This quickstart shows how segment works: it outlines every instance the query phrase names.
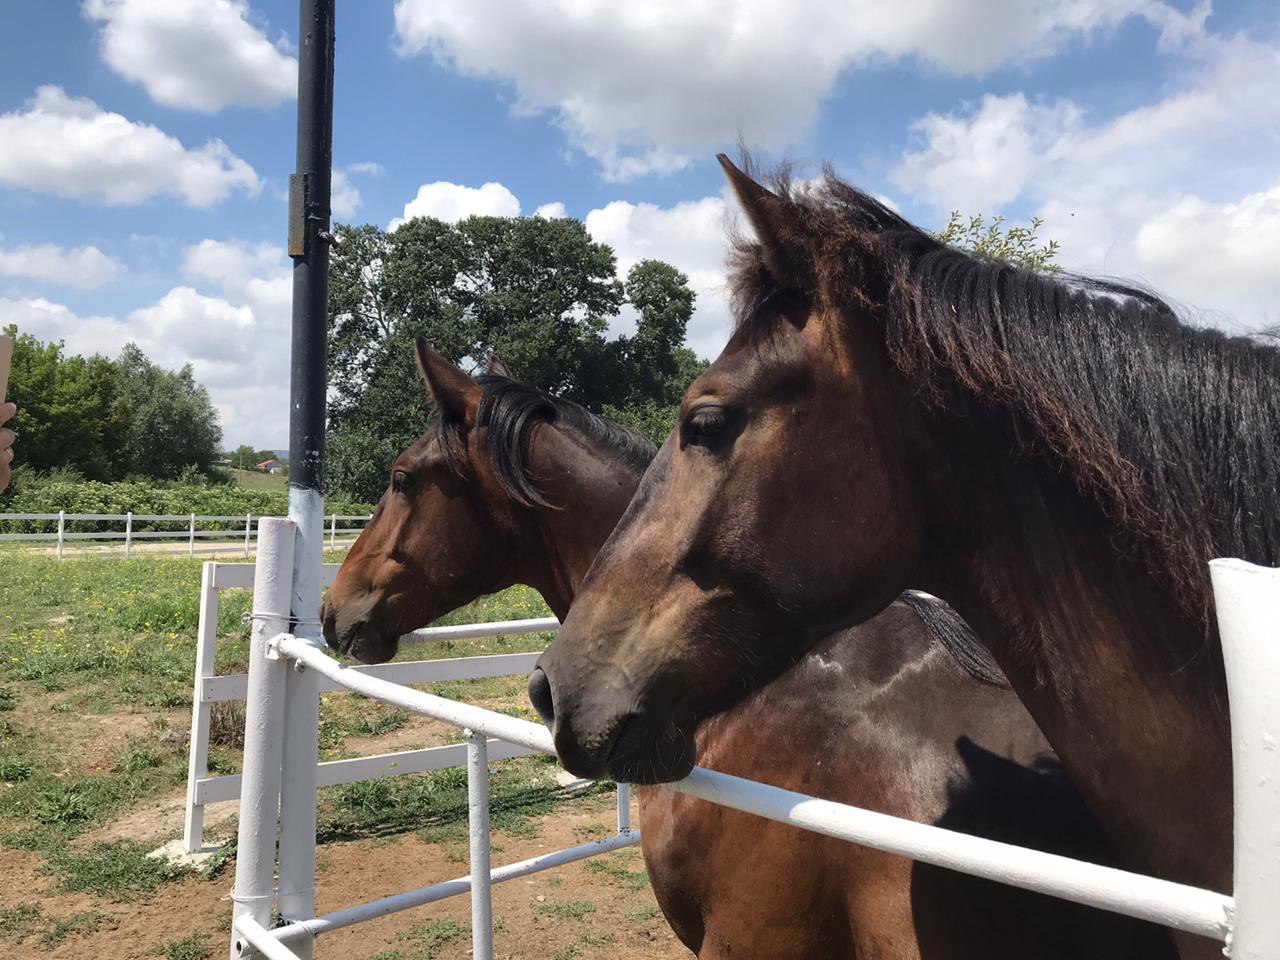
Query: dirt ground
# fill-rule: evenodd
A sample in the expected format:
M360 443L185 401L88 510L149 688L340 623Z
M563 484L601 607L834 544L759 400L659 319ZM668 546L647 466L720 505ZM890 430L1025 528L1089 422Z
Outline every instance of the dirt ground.
M494 889L495 957L526 960L608 957L618 960L681 958L690 956L668 928L648 887L625 878L644 867L638 850L628 849L600 857L595 868L583 861L499 885ZM228 940L232 867L211 882L193 877L161 886L154 892L121 902L57 890L54 881L40 871L40 854L0 847L0 910L36 901L48 918L63 919L99 912L95 929L72 933L56 946L43 945L38 936L2 943L7 958L102 958L108 960L163 957L165 943L202 933L213 957L222 956ZM425 843L412 834L399 837L324 845L318 848L317 901L321 913L466 874L466 844ZM425 960L469 957L469 898L462 896L338 931L317 942L316 958ZM537 822L535 836L510 836L499 831L493 836L495 865L578 844L611 832L614 816L613 797L597 795L559 808ZM176 795L135 810L84 839L158 839L154 829L167 820L170 837L181 827L182 802ZM224 805L216 809L224 822L234 805Z

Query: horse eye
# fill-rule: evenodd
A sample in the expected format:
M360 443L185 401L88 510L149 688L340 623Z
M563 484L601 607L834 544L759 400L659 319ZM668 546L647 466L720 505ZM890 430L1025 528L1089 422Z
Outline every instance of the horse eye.
M686 417L682 425L682 444L704 445L723 433L729 424L729 413L723 406L707 405L695 409Z
M404 493L412 486L412 476L406 472L401 470L395 470L392 476L392 489L398 493Z

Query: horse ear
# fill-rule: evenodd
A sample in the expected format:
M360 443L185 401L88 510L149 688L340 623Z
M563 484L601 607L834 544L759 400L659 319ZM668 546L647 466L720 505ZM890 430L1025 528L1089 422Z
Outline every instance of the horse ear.
M499 376L514 380L516 378L514 374L508 366L500 357L495 354L490 359L487 368L487 374L492 375Z
M471 377L432 348L425 338L417 337L415 343L418 367L429 394L445 419L465 422L478 406L483 390Z
M720 153L717 158L760 243L765 264L776 282L781 286L806 291L812 286L811 272L806 265L808 258L798 249L794 236L792 203L767 189L736 166L725 154Z

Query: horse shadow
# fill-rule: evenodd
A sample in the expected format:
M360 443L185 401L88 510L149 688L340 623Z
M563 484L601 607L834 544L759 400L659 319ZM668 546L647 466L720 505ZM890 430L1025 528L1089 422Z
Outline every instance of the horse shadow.
M917 862L912 873L912 901L922 960L956 956L960 944L976 947L975 955L1025 960L1066 960L1070 958L1176 960L1177 955L1170 932L1159 926L1002 884ZM1118 865L1118 855L1054 756L1044 756L1028 767L984 749L965 736L955 742L967 774L951 783L948 809L935 823L940 827L1101 864Z

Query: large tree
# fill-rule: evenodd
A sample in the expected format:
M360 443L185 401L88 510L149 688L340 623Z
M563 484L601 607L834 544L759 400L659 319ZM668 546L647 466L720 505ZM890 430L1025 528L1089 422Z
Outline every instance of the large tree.
M613 250L592 240L581 222L573 219L471 217L452 225L432 218L415 218L388 233L372 226L340 227L331 270L329 487L373 500L382 493L391 459L420 433L431 412L414 370L413 337L423 335L447 358L476 370L498 355L520 379L598 410L672 405L702 365L683 344L694 296L683 273L660 261L643 261L619 281ZM629 303L636 314L636 332L631 336L608 339L609 322Z

